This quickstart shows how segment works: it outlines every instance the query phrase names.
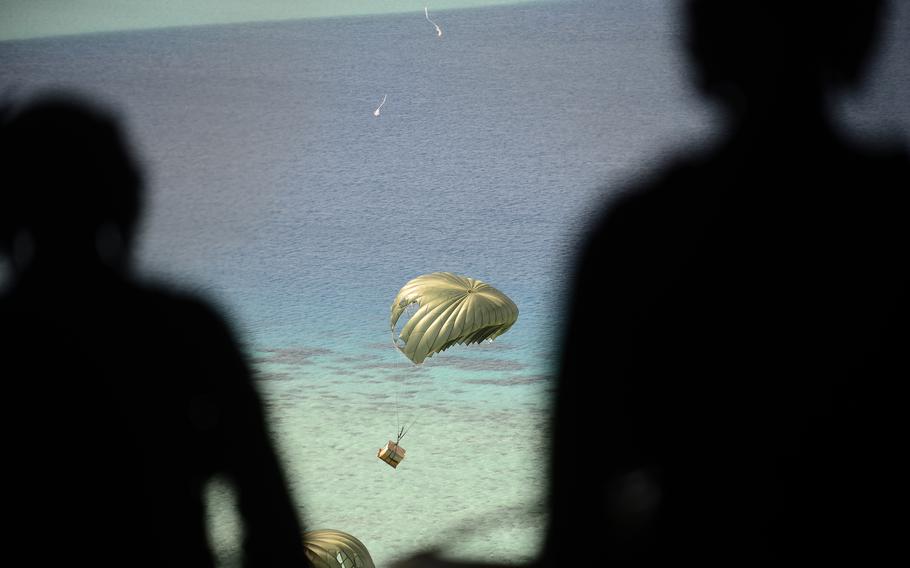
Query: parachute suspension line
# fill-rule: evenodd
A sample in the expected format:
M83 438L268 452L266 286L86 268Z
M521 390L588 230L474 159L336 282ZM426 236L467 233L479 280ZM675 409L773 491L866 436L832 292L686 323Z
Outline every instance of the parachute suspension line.
M396 444L397 445L400 441L403 436L402 429L400 421L399 412L399 400L398 402L400 387L400 383L396 392L396 430L398 433Z
M399 395L402 387L402 383L399 383L396 389L395 398L396 422L396 444L398 444L409 431L417 421L418 417L416 415L410 423L402 424L400 417Z
M401 423L399 409L399 395L401 388L401 383L399 383L396 389L395 405L396 415L396 433L397 431L396 445L400 443L401 439L403 438L406 433L406 429Z
M417 422L417 418L415 417L408 426L402 426L399 430L398 438L398 442L406 435L413 425Z
M397 325L390 328L390 332L393 346L398 352L407 357L403 349L404 343L400 338L400 333L411 318L420 310L421 306L419 302L413 301L406 305L397 322ZM417 420L416 417L408 423L402 424L400 417L400 410L399 397L403 384L407 383L408 379L406 374L398 384L396 390L395 406L396 412L396 445L400 442ZM409 368L406 372L411 372L418 366L414 365Z

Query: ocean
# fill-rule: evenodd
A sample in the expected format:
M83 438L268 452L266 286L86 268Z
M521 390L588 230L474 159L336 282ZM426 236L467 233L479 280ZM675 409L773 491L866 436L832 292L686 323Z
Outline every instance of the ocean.
M433 18L445 31L440 39L419 9L410 14L163 29L0 42L0 96L19 98L46 88L74 89L119 111L145 169L148 191L136 262L142 275L205 296L222 308L253 363L277 444L307 528L336 528L353 534L365 544L379 567L435 544L449 557L517 562L534 557L545 525L548 414L574 255L593 217L615 193L651 175L666 159L707 143L721 125L719 117L694 89L687 73L677 3L662 0L606 1L581 0L438 12ZM451 349L416 367L393 348L388 320L391 303L400 287L414 276L444 270L485 280L511 297L521 310L516 326L492 343ZM837 103L846 121L864 132L906 139L910 131L909 8L895 5L868 89ZM236 521L225 484L215 484L210 494L213 540L222 566L237 566ZM402 426L412 426L402 442L408 456L396 470L377 459L376 453ZM596 451L590 456L560 456L586 467ZM381 115L372 114L385 95Z

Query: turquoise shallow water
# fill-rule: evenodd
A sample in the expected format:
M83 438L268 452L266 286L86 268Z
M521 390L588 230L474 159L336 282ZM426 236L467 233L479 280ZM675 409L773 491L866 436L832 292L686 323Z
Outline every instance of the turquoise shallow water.
M424 546L464 538L451 556L516 560L533 556L546 518L538 511L546 480L548 399L573 253L592 214L615 188L645 176L679 148L698 146L716 127L716 118L688 85L673 2L645 0L636 2L573 1L438 13L446 35L439 41L419 11L411 15L158 30L0 43L0 87L15 96L53 85L76 88L120 108L148 173L149 197L138 258L143 273L206 295L225 309L254 364L278 444L308 527L345 529L364 541L380 566ZM439 269L483 279L507 293L521 309L517 325L493 344L453 348L417 368L393 349L388 326L390 303L406 280ZM874 87L846 103L847 117L871 130L888 120L897 134L910 132L907 54L907 9L901 8L889 23L890 46L873 71ZM228 494L216 486L211 525L225 566L237 561ZM403 442L408 458L396 471L376 459L376 451L404 424L417 420ZM371 114L383 95L389 95L379 118Z

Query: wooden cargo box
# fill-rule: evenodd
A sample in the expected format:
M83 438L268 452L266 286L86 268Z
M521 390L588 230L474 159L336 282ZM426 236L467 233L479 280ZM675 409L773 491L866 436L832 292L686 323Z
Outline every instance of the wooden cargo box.
M379 450L378 457L394 468L405 458L405 449L401 447L394 442L390 440L384 447Z

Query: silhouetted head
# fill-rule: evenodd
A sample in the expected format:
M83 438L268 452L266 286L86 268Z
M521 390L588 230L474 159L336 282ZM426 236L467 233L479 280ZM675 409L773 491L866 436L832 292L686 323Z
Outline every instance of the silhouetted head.
M850 87L859 83L877 33L883 0L687 0L688 46L695 63L698 84L706 92L733 107L734 112L760 104L778 105L791 100L818 98L833 87Z
M122 267L129 256L129 247L140 208L141 196L141 180L138 169L129 154L118 124L112 116L92 105L71 97L53 95L40 98L19 107L6 108L0 115L0 154L3 181L0 196L0 247L13 257L18 271L38 266L44 270L64 267L104 265Z

